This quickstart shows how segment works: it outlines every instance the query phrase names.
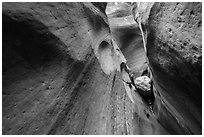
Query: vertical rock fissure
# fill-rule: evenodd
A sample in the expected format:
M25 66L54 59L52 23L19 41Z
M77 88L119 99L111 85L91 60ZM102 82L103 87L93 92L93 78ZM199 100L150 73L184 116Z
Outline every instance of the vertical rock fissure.
M112 82L111 91L111 134L114 134L115 132L116 121L115 106L116 106L114 102L116 97L115 94L114 88L115 82L117 75L117 71L116 71L113 78Z
M124 104L124 127L125 135L128 135L128 129L126 128L128 128L127 124L126 111L126 99L127 95L126 97L126 92L124 92L124 102L123 100Z

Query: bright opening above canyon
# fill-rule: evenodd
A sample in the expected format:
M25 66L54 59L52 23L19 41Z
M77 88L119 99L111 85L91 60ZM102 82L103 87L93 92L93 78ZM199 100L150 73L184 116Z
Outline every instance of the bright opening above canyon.
M44 134L67 135L106 135L115 135L162 134L166 135L171 134L175 135L180 134L202 134L202 3L188 2L180 3L146 2L116 2L112 3L90 2L56 2L2 2L2 134L23 135L40 135Z

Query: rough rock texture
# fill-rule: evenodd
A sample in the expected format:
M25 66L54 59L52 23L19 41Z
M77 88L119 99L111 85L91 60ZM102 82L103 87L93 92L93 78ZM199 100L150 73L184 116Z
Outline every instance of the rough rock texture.
M150 91L151 85L150 83L151 79L149 77L145 76L140 76L142 77L137 77L135 80L136 87L144 91L145 92L146 92Z
M202 118L201 120L202 112L201 114L202 106L202 66L202 3L155 3L151 10L148 24L149 24L150 33L147 40L148 57L150 61L151 70L153 74L154 81L157 89L161 91L161 95L166 99L166 102L170 103L174 107L175 111L171 113L176 117L180 124L187 128L193 134L201 134Z

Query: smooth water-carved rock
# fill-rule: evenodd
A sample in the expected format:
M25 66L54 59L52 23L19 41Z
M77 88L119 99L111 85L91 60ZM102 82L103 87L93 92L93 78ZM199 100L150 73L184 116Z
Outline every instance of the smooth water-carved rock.
M130 14L130 9L123 9L123 13L119 11L111 17L122 17L118 20L112 19L108 19L105 12L107 3L2 3L2 24L3 28L2 45L3 55L2 110L2 130L3 134L200 134L202 125L200 104L201 98L200 94L201 84L201 50L202 46L201 39L201 30L202 26L201 9L202 7L200 3L155 3L152 8L150 3L141 3L137 10L141 19L141 28L148 32L144 37L147 42L147 56L145 55L138 26ZM137 88L134 87L134 79L126 71L122 71L123 83L119 74L113 72L120 71L120 63L123 62L133 69L135 77L141 76L143 71L146 67L144 64L146 57L150 60L150 67L149 71L153 74L151 78L155 83L152 87L148 78L142 77L137 78ZM128 16L123 19L123 15Z

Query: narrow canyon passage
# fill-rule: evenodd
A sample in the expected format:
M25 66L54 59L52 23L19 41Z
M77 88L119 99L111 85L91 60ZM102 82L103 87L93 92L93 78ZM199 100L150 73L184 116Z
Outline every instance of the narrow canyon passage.
M117 18L111 17L110 15L109 21L112 34L113 38L116 42L120 48L127 61L127 64L130 68L134 75L134 77L138 77L142 75L147 68L146 55L144 49L142 40L142 36L139 28L136 23L132 24L129 23L133 21L131 21L133 17L128 16ZM133 113L132 114L134 123L133 124L138 130L134 133L137 134L174 134L178 133L183 134L187 131L183 131L179 124L178 125L176 121L173 117L169 116L170 111L164 107L166 107L164 102L162 102L161 107L161 113L158 119L161 119L159 125L156 123L151 124L151 122L147 121L146 121L142 118L147 116L144 114L140 112L143 110L143 106L139 104L133 104L131 109L132 109ZM172 123L166 125L166 121L172 121ZM137 114L141 113L141 115ZM170 127L174 126L174 128ZM156 92L158 91L153 91Z
M200 48L200 23L198 31L195 32L197 37L192 37L191 41L187 44L187 50L183 46L182 50L188 52L184 55L180 53L177 46L180 41L172 44L164 38L160 41L160 31L163 37L169 34L164 31L171 29L174 33L182 35L185 39L186 33L185 29L179 32L174 31L173 26L165 17L167 14L171 17L165 8L171 8L173 14L179 12L183 7L186 17L190 11L184 9L190 9L201 4L181 3L155 3L152 8L148 16L150 27L147 40L148 57L150 64L147 64L140 29L135 21L129 4L125 3L65 3L57 3L53 2L47 3L8 3L4 2L2 6L2 101L2 134L7 135L73 135L136 135L140 134L144 135L165 134L201 134L202 125L201 121L202 117L200 100L202 99L200 95L202 86L200 84L200 60L202 56ZM119 67L121 62L125 62L132 72L135 78L140 77L147 69L148 65L152 73L153 86L153 90L155 97L154 108L151 116L146 112L147 108L143 103L133 103L130 99L126 91ZM188 62L185 55L192 57L191 62ZM193 16L199 16L199 11L195 11ZM139 100L137 96L133 95L134 99ZM158 18L156 11L159 12L160 17ZM161 23L166 23L167 28ZM195 47L191 50L188 46ZM174 50L170 48L173 44ZM183 40L179 36L178 40ZM162 21L158 20L162 17ZM178 70L179 66L182 70Z
M76 62L59 49L53 49L49 48L57 44L61 44L51 35L42 35L32 30L32 28L28 28L29 32L21 32L23 24L19 24L17 29L10 29L15 27L13 22L3 24L4 28L3 47L3 62L4 60L3 69L3 107L3 134L152 134L152 130L148 123L140 122L143 120L139 118L134 110L134 105L132 104L127 96L121 81L120 75L116 73L115 82L113 83L114 75L110 76L105 75L102 71L99 64L94 56L90 55L88 62ZM50 42L48 38L54 39ZM34 35L35 40L31 40ZM4 16L5 21L8 18ZM30 44L29 48L26 46ZM140 125L137 124L139 120ZM6 31L9 29L12 31Z

